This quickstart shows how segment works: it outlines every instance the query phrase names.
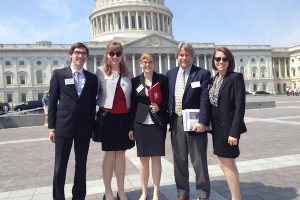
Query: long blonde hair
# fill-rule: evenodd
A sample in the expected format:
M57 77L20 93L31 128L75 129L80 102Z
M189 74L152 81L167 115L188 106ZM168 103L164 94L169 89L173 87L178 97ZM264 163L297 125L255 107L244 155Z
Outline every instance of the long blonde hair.
M107 56L109 52L122 52L122 59L119 65L120 69L120 74L124 76L127 76L128 74L128 70L125 64L123 52L123 48L120 42L114 41L110 41L107 45L104 56L103 57L103 67L105 74L110 75L112 74L112 68L108 59Z

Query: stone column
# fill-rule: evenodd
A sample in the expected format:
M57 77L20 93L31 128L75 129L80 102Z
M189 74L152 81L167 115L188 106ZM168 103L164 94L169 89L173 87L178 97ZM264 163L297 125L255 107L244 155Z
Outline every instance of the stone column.
M285 78L289 78L288 72L288 68L287 63L288 59L287 61L288 58L284 58L284 62L285 72L285 76L286 74Z
M106 32L109 32L110 31L109 18L107 13L106 16L106 23L105 21L106 25Z
M151 30L154 31L154 19L153 12L151 12Z
M157 20L156 20L158 24L157 25L158 31L161 31L161 25L160 27L161 24L160 19L160 15L161 14L157 13Z
M204 54L204 63L205 67L204 65L205 69L208 69L207 56L208 55Z
M199 68L200 61L199 63L199 55L196 55L196 64Z
M278 58L278 66L279 74L279 78L282 78L281 63L281 59L279 58Z
M136 29L139 30L139 23L138 16L138 12L136 11L135 19L136 23Z
M101 31L99 32L104 32L105 30L103 28L103 16L101 14L100 19L100 23Z
M96 72L97 66L97 55L94 55L94 60L93 58L94 62L94 74Z
M170 56L171 55L167 54L167 60L168 64L167 69L170 70Z
M123 12L120 12L120 16L121 28L122 32L124 29L124 25Z
M159 73L162 73L162 61L161 54L159 54Z
M165 15L162 15L162 22L163 28L162 26L163 31L162 29L163 32L168 32L166 31L165 22Z
M143 16L144 20L143 18L144 24L144 30L147 30L147 23L146 16L146 12L142 13L144 14L144 18Z
M112 22L113 20L112 25L113 31L119 30L118 29L118 28L115 18L115 13L113 13L112 18Z
M136 72L135 59L135 54L132 54L132 71L134 78L136 76Z

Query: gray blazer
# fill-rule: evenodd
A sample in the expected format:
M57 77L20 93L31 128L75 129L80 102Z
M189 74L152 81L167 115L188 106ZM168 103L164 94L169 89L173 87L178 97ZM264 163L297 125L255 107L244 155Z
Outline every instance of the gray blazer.
M98 79L98 91L97 104L98 106L106 108L111 109L113 105L114 97L116 89L119 76L113 75L109 76L104 73L103 68L101 65L100 67L98 67L96 71L96 75ZM120 84L123 91L125 95L127 108L130 109L131 99L132 84L131 83L131 76L122 76L121 79Z

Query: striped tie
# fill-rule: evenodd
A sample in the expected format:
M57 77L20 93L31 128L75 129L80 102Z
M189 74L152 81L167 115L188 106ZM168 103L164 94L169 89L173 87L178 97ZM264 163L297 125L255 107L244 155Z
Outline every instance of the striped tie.
M175 97L175 113L179 116L181 117L182 115L182 100L185 88L185 71L183 69L179 68L178 74L179 72L177 83L177 85Z
M80 77L80 72L76 71L74 74L75 85L77 92L77 93L79 97L81 93L80 80L79 75Z

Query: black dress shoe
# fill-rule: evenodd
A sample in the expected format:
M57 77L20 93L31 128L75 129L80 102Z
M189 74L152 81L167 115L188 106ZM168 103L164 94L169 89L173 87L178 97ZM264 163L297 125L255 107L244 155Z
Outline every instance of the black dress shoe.
M121 200L120 199L118 192L117 193L117 200Z
M106 200L106 197L104 193L103 198L103 200Z

